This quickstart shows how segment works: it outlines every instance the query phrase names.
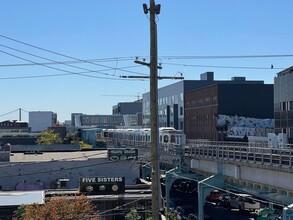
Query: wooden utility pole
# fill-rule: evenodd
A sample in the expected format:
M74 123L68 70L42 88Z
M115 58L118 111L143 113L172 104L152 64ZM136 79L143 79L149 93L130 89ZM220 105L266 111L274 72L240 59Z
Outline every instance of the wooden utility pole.
M150 98L151 128L151 168L152 166L151 174L151 178L152 186L151 184L152 194L152 220L160 220L161 198L160 176L159 157L159 149L158 142L159 144L158 112L158 90L157 67L157 35L156 14L160 12L155 10L157 7L158 11L160 8L159 4L156 6L154 0L150 0L150 6L149 10L150 14Z
M121 76L121 78L150 78L150 97L151 131L151 169L151 175L152 205L152 220L160 220L160 213L162 206L161 187L160 183L159 148L159 134L158 111L158 79L184 79L184 77L162 77L157 75L157 69L162 69L162 67L158 65L157 39L157 35L156 14L160 14L160 4L156 5L154 0L150 0L150 6L148 9L147 4L143 4L143 9L145 14L151 13L150 14L150 63L148 63L136 60L134 62L139 64L148 66L150 69L150 76Z

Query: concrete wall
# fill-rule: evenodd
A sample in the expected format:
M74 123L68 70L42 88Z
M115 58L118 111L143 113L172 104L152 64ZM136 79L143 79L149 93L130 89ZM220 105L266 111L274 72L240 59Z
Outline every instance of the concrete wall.
M37 151L43 152L58 151L75 151L80 150L80 145L76 144L56 144L52 145L11 145L11 151L14 152L20 152Z
M139 177L139 164L129 161L108 162L104 157L103 159L95 159L68 161L57 161L39 162L17 163L1 163L0 170L0 186L2 186L2 190L15 190L16 184L20 182L33 183L42 182L45 189L52 188L54 182L58 179L62 179L65 178L69 180L67 189L78 188L79 186L79 177L95 177L102 176L109 177L120 176L125 177L125 184L134 184L135 178Z
M229 163L218 163L214 161L203 160L199 160L191 159L191 168L211 173L220 173L227 177L231 177L239 180L252 182L254 183L258 183L261 185L267 185L272 187L285 189L289 191L293 192L293 186L292 182L293 178L293 173L278 170L268 169L262 169L261 166L254 165L248 166L247 165L243 166Z

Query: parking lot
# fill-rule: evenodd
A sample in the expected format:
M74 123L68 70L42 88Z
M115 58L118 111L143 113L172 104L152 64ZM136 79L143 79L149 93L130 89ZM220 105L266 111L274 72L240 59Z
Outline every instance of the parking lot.
M255 212L251 212L230 207L226 200L230 198L226 194L218 191L213 191L207 198L208 201L205 202L204 209L205 220L211 219L216 220L250 220L257 219ZM178 186L173 187L170 192L170 201L171 199L170 206L172 211L176 213L179 219L187 219L188 215L197 216L198 208L197 193L193 190L187 191L186 187L180 188L178 183ZM279 214L271 214L269 219L275 219ZM219 199L222 195L226 197L221 198L221 202ZM261 204L261 207L264 208L264 204ZM195 218L188 218L191 219L197 219ZM279 210L275 212L281 212ZM185 184L181 184L182 186Z

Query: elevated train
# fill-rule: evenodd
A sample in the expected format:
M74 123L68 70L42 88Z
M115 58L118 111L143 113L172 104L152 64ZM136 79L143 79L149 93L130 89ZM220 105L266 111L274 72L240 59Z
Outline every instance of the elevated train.
M145 147L150 145L151 141L151 128L142 128L140 129L103 129L101 135L101 139L106 142L108 147L112 146L115 147ZM159 130L159 142L160 146L177 145L181 145L185 143L185 135L181 130L177 130L172 127L160 127Z

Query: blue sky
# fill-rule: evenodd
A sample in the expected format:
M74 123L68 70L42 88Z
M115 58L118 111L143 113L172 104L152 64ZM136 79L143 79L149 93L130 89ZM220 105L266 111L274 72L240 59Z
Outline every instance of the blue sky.
M78 112L86 114L111 114L112 106L120 102L133 101L149 90L149 80L132 80L120 79L120 75L149 75L149 68L134 63L135 57L149 61L149 17L143 13L142 3L150 4L148 0L110 0L104 1L90 0L86 1L66 0L59 1L55 0L47 1L29 0L23 1L5 0L1 3L0 16L0 88L1 98L0 121L18 119L18 111L6 114L19 108L24 109L21 120L28 121L28 111L52 111L57 113L60 121L70 119L71 113ZM293 56L246 58L220 58L224 56L293 55L292 35L293 1L289 0L276 1L272 0L224 0L220 1L208 0L203 1L187 0L157 0L155 4L161 4L161 14L157 15L158 35L158 56L163 69L158 72L161 76L178 76L181 72L186 80L199 79L201 73L211 71L215 73L215 79L230 79L234 76L245 76L247 80L262 80L271 85L276 73L292 65ZM163 80L158 82L160 87L177 82L172 80ZM212 60L211 56L219 56ZM269 69L273 63L274 69Z

